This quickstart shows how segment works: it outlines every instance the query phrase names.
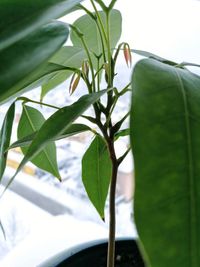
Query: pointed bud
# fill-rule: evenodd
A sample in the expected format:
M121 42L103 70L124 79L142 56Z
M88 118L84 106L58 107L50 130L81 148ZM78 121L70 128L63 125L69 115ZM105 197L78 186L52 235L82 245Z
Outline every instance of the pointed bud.
M88 77L89 71L89 64L87 60L84 60L82 64L82 71L85 76Z
M70 82L69 91L70 95L72 95L76 89L79 83L81 75L79 74L81 73L76 74L78 73L74 73L72 77Z
M126 63L128 67L131 67L132 63L132 56L129 44L125 43L123 48L124 56Z
M73 83L75 78L76 73L73 73L70 83L69 88L69 94L71 92Z

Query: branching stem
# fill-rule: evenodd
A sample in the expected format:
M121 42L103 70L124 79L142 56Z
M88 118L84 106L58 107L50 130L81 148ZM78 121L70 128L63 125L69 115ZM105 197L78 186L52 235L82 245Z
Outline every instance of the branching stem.
M118 0L112 0L108 8L110 11L112 9L117 1Z
M102 10L107 11L107 7L106 6L103 2L102 0L93 0L96 2L101 6Z

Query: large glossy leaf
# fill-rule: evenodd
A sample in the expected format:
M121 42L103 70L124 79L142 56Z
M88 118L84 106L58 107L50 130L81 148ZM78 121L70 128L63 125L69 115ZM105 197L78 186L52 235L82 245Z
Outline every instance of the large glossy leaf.
M38 132L37 135L31 144L26 154L13 177L10 180L6 188L8 187L13 180L17 174L23 167L23 166L40 152L50 141L55 140L67 130L70 126L79 116L83 114L86 109L87 109L100 98L103 94L107 92L107 90L103 90L100 92L91 94L83 96L76 102L70 106L62 108L56 112L49 118L46 121L42 126Z
M0 56L1 60L0 65L0 102L5 101L9 97L16 94L16 86L18 89L18 82L20 86L20 84L26 76L31 74L34 71L49 58L60 48L67 38L68 34L68 29L66 25L60 22L53 22L44 26L39 30L28 36L24 39L7 48L0 52Z
M27 91L31 90L40 86L43 84L47 83L51 78L55 76L56 73L59 73L63 71L63 69L67 69L63 66L51 63L45 63L40 66L34 71L30 74L28 75L18 83L11 87L9 90L4 92L4 93L0 98L3 101L7 100L6 101L10 98L12 98L15 96L21 95Z
M112 163L108 151L106 144L102 137L96 136L95 138L84 155L82 161L82 178L84 186L89 197L91 201L101 217L104 219L104 213L105 203L107 196L111 177L112 171Z
M72 124L64 133L56 137L56 139L51 140L54 141L55 141L72 136L86 131L91 131L91 130L87 125L81 124ZM17 141L12 144L8 149L9 150L18 147L25 147L31 144L31 143L36 136L38 132L39 131L36 131L31 134L29 134L21 138Z
M67 67L74 68L80 68L82 64L82 63L86 56L84 51L82 48L78 47L69 46L65 46L60 49L49 61L49 62ZM72 75L72 71L68 70L64 70L64 71L54 74L49 81L42 86L41 99L43 99L46 94L51 90L66 80Z
M15 113L15 103L13 103L9 108L4 119L2 127L0 133L0 181L1 181L3 174L5 170L7 157L7 151L6 151L10 144L11 135L12 131L13 122Z
M22 113L18 126L18 139L21 139L28 135L29 135L37 131L41 128L45 121L45 119L41 113L37 110L32 107L25 105L24 104ZM32 158L31 162L38 167L50 173L56 177L60 179L59 171L58 170L56 152L56 147L54 142L50 142L44 147L42 151ZM28 147L21 147L23 154L26 154Z
M133 101L131 115L131 138L135 164L136 186L134 205L135 220L140 238L148 255L150 261L149 266L156 267L193 267L200 266L200 171L200 77L184 69L174 67L157 61L152 59L145 59L136 64L133 75Z
M18 41L22 39L26 36L39 28L43 25L49 22L53 19L57 18L68 12L77 4L81 2L81 0L27 0L1 0L0 11L0 18L1 16L0 25L0 50L9 46Z
M102 53L102 49L100 36L95 21L88 15L84 15L75 21L73 25L79 29L84 35L85 41L91 52L93 52L99 55ZM115 48L116 45L121 35L121 27L122 22L121 13L117 10L112 10L110 14L110 34L111 48ZM74 31L72 30L70 34L70 38L71 38L73 44L78 47L82 47L82 44L80 39ZM102 11L99 13L105 27L106 23L106 18L105 13Z

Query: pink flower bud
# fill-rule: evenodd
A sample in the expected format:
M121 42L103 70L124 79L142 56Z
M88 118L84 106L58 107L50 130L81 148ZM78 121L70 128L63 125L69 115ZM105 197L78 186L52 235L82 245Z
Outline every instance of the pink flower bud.
M130 47L127 43L125 43L123 48L124 56L126 63L128 67L131 67L132 63L132 56L131 52Z

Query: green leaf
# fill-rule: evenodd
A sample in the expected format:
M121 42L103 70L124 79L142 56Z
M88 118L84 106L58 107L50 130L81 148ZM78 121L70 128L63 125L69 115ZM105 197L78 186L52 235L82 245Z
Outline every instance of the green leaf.
M10 144L11 135L15 112L15 103L13 103L9 108L4 119L2 127L0 133L0 182L2 178L5 170L7 157L7 152L4 151L6 151Z
M70 126L80 115L100 98L103 94L107 92L107 90L102 90L100 92L82 96L79 100L70 106L62 108L56 112L49 118L46 121L42 126L38 132L35 138L31 144L25 156L21 162L13 177L9 181L5 189L6 190L12 182L15 177L25 164L38 154L51 140L55 140L67 130Z
M95 21L87 14L77 19L73 24L73 26L77 27L80 31L80 32L84 34L85 41L91 52L95 53L96 55L100 55L102 52L102 48L100 36ZM112 9L110 13L110 34L111 48L115 48L116 45L119 40L121 35L122 25L122 20L121 13L117 10ZM72 30L70 34L70 37L74 46L81 47L82 47L82 44L80 39L74 31ZM106 16L104 12L100 10L99 14L102 20L105 27L106 27Z
M120 139L118 138L126 136L130 135L130 129L128 128L126 129L121 130L115 134L115 140Z
M71 46L64 46L48 61L55 64L66 66L64 67L70 67L77 68L81 67L82 63L86 56L86 55L83 49L79 47Z
M69 46L65 46L60 49L49 61L49 62L67 67L74 68L80 68L82 64L82 63L86 56L84 51L82 48L78 47ZM72 75L72 71L68 70L64 70L53 75L49 81L42 86L41 99L43 99L46 94L51 90L66 80Z
M108 151L106 144L102 137L96 136L95 138L84 155L82 161L82 179L87 193L92 203L98 212L100 216L104 219L104 213L105 203L107 196L110 182L112 173L112 163Z
M30 75L59 49L66 40L68 36L68 29L66 25L60 22L53 22L43 26L39 31L35 32L18 42L0 52L1 63L0 66L0 103L15 95L20 93L19 87L23 84L27 82L25 78L27 75L29 80L29 75Z
M78 134L87 131L91 131L91 130L87 125L81 124L72 124L64 133L56 137L57 138L52 140L52 141L56 141L62 139ZM24 147L30 145L33 140L36 136L38 132L38 131L33 132L33 133L26 136L13 143L8 149L9 150L18 147Z
M45 121L45 119L41 113L37 110L29 106L25 105L23 105L23 110L18 126L18 139L22 139L28 135L32 134L39 130L41 128ZM44 147L40 153L36 156L32 158L31 162L39 168L44 170L50 173L59 179L61 179L59 173L57 164L56 151L56 147L54 142L50 142ZM24 155L26 155L27 150L28 152L28 147L21 147L21 149Z
M4 92L3 99L4 99L8 100L11 96L12 99L14 96L21 95L27 91L34 89L48 82L51 78L55 76L56 73L60 73L65 67L63 66L51 63L45 63L40 66L33 72L29 75L25 76L27 77L21 81L10 88L9 91Z
M53 19L57 18L71 11L81 0L28 0L1 0L0 13L1 20L0 23L0 50L1 50L17 42Z
M153 58L157 60L162 62L167 60L163 58L150 52L141 50L131 49L132 52L145 57Z
M138 54L138 55L150 58L156 59L158 61L174 66L178 65L177 63L166 59L152 53L145 51L141 50L131 49L131 52Z
M199 192L200 182L200 95L200 77L192 73L187 70L167 65L152 59L145 59L136 64L133 75L133 94L131 114L131 139L135 163L136 183L134 206L135 219L139 236L143 244L150 261L149 266L158 267L177 267L181 266L188 267L193 267L200 266L200 219L200 196Z

